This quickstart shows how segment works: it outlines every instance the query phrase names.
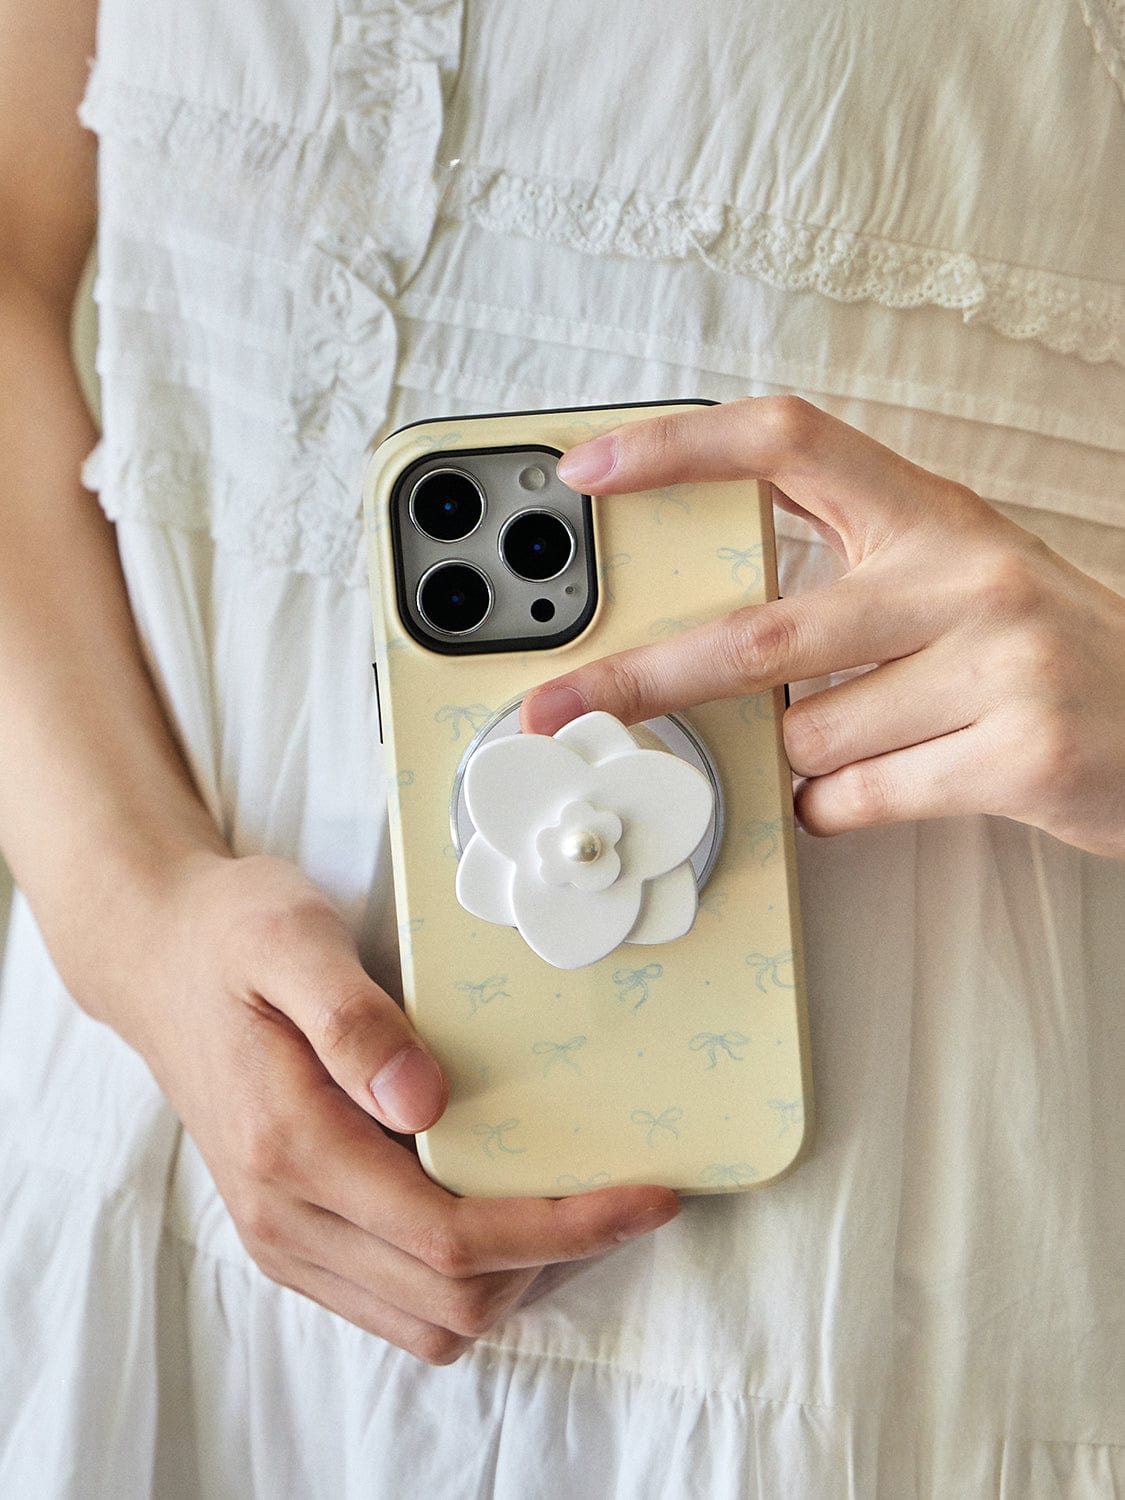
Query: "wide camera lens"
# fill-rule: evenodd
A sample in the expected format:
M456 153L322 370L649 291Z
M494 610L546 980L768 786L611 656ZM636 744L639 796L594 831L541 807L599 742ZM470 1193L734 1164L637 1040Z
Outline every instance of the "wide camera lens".
M508 568L519 577L530 580L541 581L556 577L568 567L575 553L575 539L570 526L559 516L546 510L530 510L516 514L502 529L499 542L501 555Z
M425 574L419 586L417 600L419 611L427 622L440 632L448 634L466 634L478 628L490 612L492 600L491 587L485 575L476 568L460 561L436 565Z
M471 534L480 523L484 512L484 497L476 482L468 475L459 471L443 469L429 472L416 483L411 496L409 508L412 521L417 528L432 539L445 542L460 540Z

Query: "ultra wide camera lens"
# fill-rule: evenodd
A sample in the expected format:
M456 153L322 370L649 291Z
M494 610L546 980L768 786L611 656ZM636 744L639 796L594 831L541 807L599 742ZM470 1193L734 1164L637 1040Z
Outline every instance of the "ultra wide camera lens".
M414 525L432 540L448 542L464 539L478 527L484 514L484 497L478 485L469 475L457 470L431 470L416 482L410 499L409 512Z
M476 568L461 561L436 565L424 575L418 588L417 601L419 612L432 627L445 634L467 634L478 628L489 614L492 603L492 588L486 576Z
M515 515L502 528L499 540L500 553L507 567L517 576L528 580L542 581L556 577L568 567L576 550L574 534L567 522L553 512L542 510L528 510Z

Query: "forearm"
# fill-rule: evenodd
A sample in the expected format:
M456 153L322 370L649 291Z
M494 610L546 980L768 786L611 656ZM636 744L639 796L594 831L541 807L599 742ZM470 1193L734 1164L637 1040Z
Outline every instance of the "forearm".
M96 439L72 366L65 318L28 281L0 262L0 653L0 846L30 903L65 980L84 1007L129 1034L129 1018L113 1014L113 973L123 949L144 906L185 853L225 853L224 844L197 794L154 691L135 632L111 526L79 481L79 466Z

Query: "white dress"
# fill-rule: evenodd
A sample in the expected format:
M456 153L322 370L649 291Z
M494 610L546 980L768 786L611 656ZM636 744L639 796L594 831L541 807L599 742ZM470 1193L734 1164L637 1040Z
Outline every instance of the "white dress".
M1125 29L1120 0L984 0L956 7L927 0L615 0L336 0L104 0L84 119L101 137L100 301L104 436L88 474L117 530L140 633L205 798L235 849L291 856L342 905L374 975L394 988L396 962L357 502L365 452L390 428L417 417L548 405L795 390L1008 508L1089 571L1125 592ZM677 1222L607 1257L547 1272L529 1299L452 1368L429 1368L266 1279L244 1251L207 1172L139 1058L67 999L24 904L16 902L0 1000L0 1496L31 1500L215 1497L581 1497L850 1498L1104 1496L1125 1493L1125 871L1008 821L974 817L799 842L817 1113L816 1149L793 1177L759 1192L687 1201ZM832 569L828 548L782 516L783 592L805 588Z

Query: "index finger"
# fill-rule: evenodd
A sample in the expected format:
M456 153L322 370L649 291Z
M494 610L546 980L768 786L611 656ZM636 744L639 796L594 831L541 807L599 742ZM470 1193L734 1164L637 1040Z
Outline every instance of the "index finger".
M322 1140L315 1154L314 1198L318 1203L447 1277L459 1279L489 1272L528 1268L593 1256L661 1225L679 1213L679 1200L671 1189L654 1185L611 1187L556 1200L541 1198L459 1198L429 1178L411 1150L388 1137L341 1094L331 1112L339 1125L329 1149Z
M746 398L706 408L695 407L628 424L569 450L558 464L559 477L571 487L602 496L661 488L675 483L755 479L771 481L811 517L828 525L842 537L851 565L870 553L889 532L903 529L931 509L936 498L953 493L957 487L910 462L878 442L796 396Z
M893 583L885 582L877 597L857 578L847 577L818 590L762 605L746 607L661 642L640 645L588 663L527 693L520 708L523 731L549 735L578 715L595 710L607 711L624 723L633 724L721 698L754 694L782 685L912 654L927 643L935 627Z

